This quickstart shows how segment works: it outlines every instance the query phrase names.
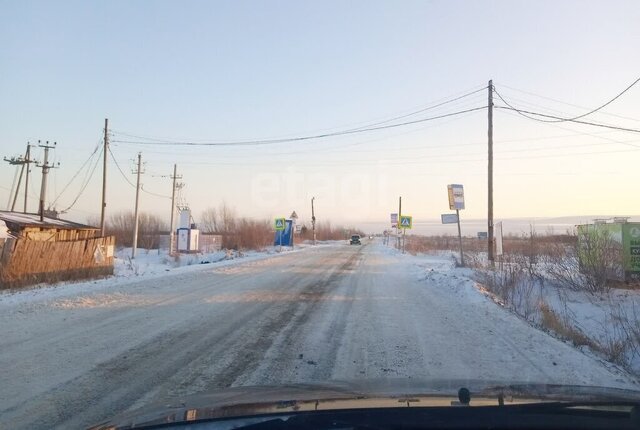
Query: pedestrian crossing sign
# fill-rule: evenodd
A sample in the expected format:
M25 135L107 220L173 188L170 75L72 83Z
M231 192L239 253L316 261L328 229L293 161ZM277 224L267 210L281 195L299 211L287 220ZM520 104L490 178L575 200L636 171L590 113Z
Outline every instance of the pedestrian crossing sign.
M402 215L400 217L400 228L407 229L411 229L412 227L412 216L408 216Z
M276 218L275 221L275 230L277 231L281 231L285 230L286 222L285 223L285 218Z

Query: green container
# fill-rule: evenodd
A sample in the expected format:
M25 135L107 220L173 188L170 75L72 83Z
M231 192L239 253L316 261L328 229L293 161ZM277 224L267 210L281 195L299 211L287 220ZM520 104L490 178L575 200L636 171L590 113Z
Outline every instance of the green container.
M601 223L581 225L577 226L578 236L578 255L581 271L585 271L594 266L598 266L604 261L607 268L607 278L626 282L633 281L640 281L640 223L630 222L614 222L612 223Z

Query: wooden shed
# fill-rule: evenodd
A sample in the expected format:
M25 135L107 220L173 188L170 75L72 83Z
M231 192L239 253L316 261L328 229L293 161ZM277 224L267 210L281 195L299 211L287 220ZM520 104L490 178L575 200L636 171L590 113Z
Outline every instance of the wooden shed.
M38 214L27 214L15 212L0 211L0 220L4 221L10 233L13 237L39 241L60 241L79 240L95 238L100 236L100 229L98 228L55 218L44 217L42 222Z
M0 288L11 288L43 282L51 283L67 280L101 277L113 274L115 240L113 236L101 237L99 228L59 219L46 217L41 221L39 215L0 211L0 220L5 224L10 238L0 239Z

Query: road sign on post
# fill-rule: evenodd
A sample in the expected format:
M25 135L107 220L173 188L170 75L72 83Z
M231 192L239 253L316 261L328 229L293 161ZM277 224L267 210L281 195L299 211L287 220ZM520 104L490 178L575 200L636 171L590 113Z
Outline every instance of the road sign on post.
M441 214L442 225L443 224L454 224L458 223L458 215L456 214Z
M412 227L412 216L402 215L401 214L400 219L399 228L403 228L402 243L402 251L404 255L405 249L405 243L406 229L411 229Z
M274 226L276 231L280 231L285 230L286 222L285 223L285 218L276 218L275 221Z
M412 229L412 216L410 216L402 215L400 218L400 223L399 227L403 229Z
M391 213L390 216L391 228L397 228L398 220L398 214L396 213Z
M465 209L464 198L464 194L463 185L459 184L451 184L447 185L449 201L449 206L451 210L461 210Z

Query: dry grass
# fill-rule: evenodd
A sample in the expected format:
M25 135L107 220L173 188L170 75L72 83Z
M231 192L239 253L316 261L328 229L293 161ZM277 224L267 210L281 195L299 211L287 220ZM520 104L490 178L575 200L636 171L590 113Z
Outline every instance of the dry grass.
M539 306L541 317L541 322L542 326L563 338L572 342L576 346L587 346L597 351L602 351L599 345L559 317L557 313L551 309L547 303L541 302Z

